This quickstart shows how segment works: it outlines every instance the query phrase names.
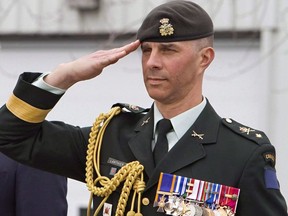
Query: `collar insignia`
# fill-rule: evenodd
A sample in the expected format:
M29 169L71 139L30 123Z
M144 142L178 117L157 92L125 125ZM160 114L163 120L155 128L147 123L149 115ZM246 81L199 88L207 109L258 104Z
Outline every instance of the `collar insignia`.
M150 118L149 116L145 121L144 119L141 125L142 126L143 126L149 122Z
M159 27L159 31L161 35L162 36L166 36L175 34L174 33L174 29L172 25L172 24L169 23L169 18L163 18L160 20L161 26Z
M193 129L193 134L192 132L191 136L196 137L197 137L202 140L203 140L203 138L204 134L200 134L196 133Z

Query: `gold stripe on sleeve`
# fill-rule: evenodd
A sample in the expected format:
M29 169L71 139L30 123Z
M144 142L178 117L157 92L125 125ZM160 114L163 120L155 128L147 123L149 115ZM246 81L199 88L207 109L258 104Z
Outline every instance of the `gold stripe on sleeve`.
M47 115L51 110L52 109L46 109L48 110L41 109L34 107L22 100L17 97L14 94L10 96L10 97L6 104L6 106L10 112L11 112L17 117L24 121L31 123L39 123L43 121Z

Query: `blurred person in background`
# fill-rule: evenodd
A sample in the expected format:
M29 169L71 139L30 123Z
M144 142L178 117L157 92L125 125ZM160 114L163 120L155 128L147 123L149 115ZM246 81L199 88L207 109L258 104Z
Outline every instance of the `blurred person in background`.
M66 198L67 192L67 178L62 176L57 175L26 166L15 161L0 153L0 215L3 216L67 216L67 209L68 207Z

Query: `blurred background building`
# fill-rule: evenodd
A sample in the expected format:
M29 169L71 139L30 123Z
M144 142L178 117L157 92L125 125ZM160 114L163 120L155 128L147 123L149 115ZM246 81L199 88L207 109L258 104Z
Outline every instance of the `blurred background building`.
M207 70L204 82L204 94L214 106L219 114L225 117L230 117L251 127L265 131L276 148L277 152L277 173L284 196L288 201L288 174L286 165L288 149L288 84L287 62L288 58L288 0L197 0L196 2L206 9L213 19L216 33L215 40L216 58L213 64ZM115 47L135 39L135 34L144 17L151 9L168 0L25 0L0 0L0 100L1 104L5 103L12 91L19 74L25 71L49 71L60 63L72 60L82 55L101 49ZM111 105L118 102L125 102L145 107L150 107L151 100L146 93L142 80L141 69L141 53L138 51L128 56L117 63L107 68L104 74L95 80L79 83L69 90L48 117L50 120L57 119L81 126L91 125L100 112L107 112ZM79 216L82 208L86 208L89 197L85 184L69 179L68 199L69 207L69 216Z

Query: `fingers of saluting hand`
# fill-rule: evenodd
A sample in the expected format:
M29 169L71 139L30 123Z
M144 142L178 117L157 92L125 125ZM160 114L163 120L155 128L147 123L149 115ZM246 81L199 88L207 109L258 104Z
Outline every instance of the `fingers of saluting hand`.
M90 79L95 77L102 73L102 70L107 66L116 62L120 59L132 52L138 48L140 44L138 40L131 43L121 47L109 50L101 50L88 55L82 57L71 62L65 63L60 65L45 78L45 81L49 84L58 88L67 89L74 84L80 81Z
M91 54L91 58L95 59L95 63L99 66L103 68L111 64L115 63L120 59L132 52L134 51L139 47L140 43L138 40L131 43L118 48L116 48L109 50L101 50Z

